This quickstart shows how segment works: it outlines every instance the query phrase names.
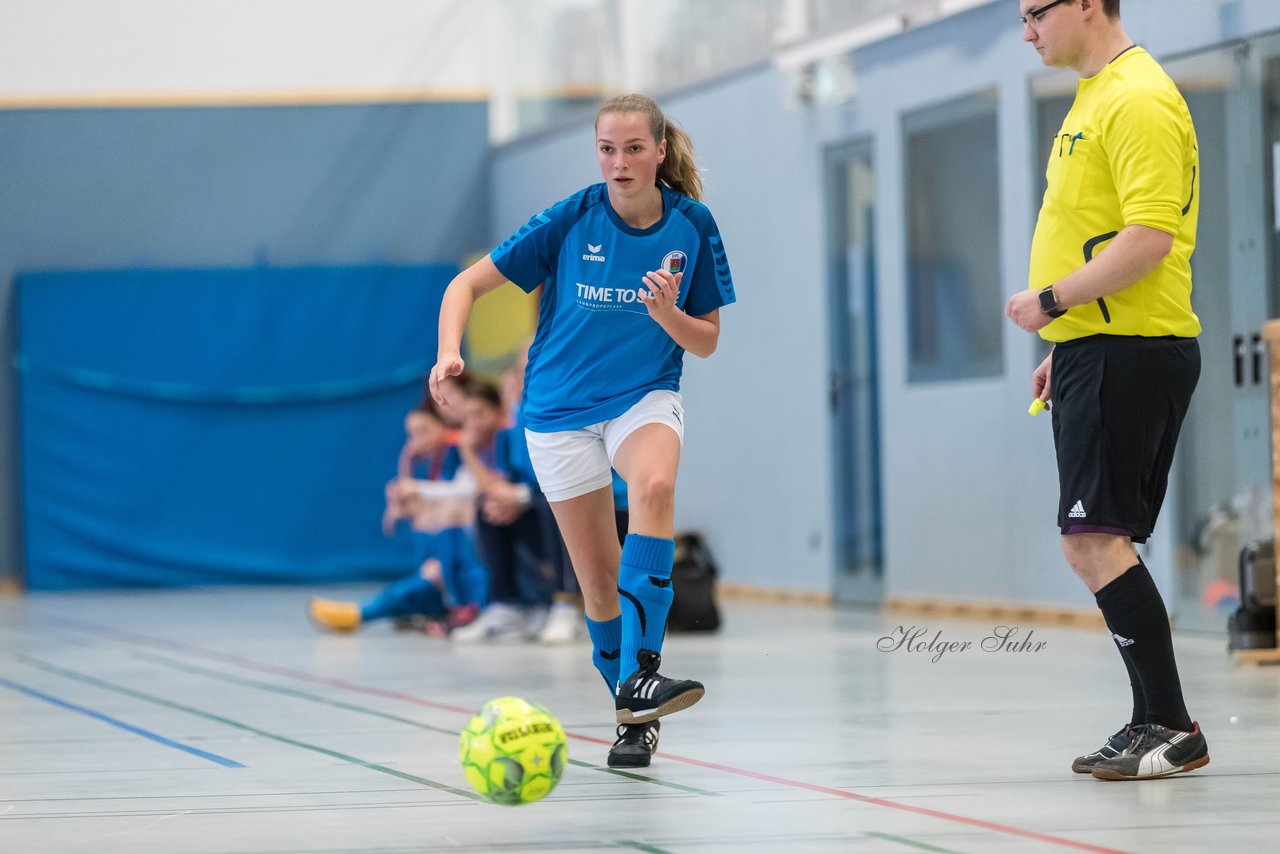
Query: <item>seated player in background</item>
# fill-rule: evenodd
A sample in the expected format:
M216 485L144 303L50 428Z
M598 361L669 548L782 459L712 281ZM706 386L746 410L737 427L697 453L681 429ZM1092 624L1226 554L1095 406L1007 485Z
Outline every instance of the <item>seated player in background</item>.
M517 412L516 425L501 431L495 436L493 457L485 458L468 430L459 446L462 459L475 480L479 494L476 532L479 551L490 572L490 604L477 620L453 635L456 642L537 638L545 628L552 601L551 579L564 552L546 501L541 496L528 459L521 418ZM476 400L468 399L468 407L492 407L498 398L490 400L487 394ZM478 423L483 423L484 414L477 414Z
M405 418L406 442L400 457L398 477L387 484L383 528L390 534L399 522L408 522L414 542L415 571L362 603L315 598L310 601L307 613L318 626L337 632L353 632L367 622L387 618L421 618L430 633L440 634L471 621L487 601L487 572L475 553L472 534L470 504L475 487L461 467L461 459L450 437L450 430L429 395Z

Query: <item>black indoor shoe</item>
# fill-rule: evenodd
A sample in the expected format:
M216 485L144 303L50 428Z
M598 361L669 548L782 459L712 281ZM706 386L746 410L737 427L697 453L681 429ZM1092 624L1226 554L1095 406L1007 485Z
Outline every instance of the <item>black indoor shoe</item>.
M609 767L623 767L628 768L649 767L652 755L656 752L659 739L660 722L656 720L648 723L618 725L617 731L618 737L609 753L607 763Z
M1092 769L1093 778L1100 780L1132 780L1155 779L1193 770L1208 764L1210 760L1206 742L1196 722L1191 732L1184 732L1157 724L1145 724L1134 728L1135 741L1118 756L1098 762Z
M700 700L705 690L701 682L667 678L657 672L661 659L660 654L642 648L637 655L640 665L639 669L624 682L619 683L616 694L616 718L618 723L629 724L649 722L689 707Z
M1072 770L1077 773L1087 774L1092 772L1094 766L1104 760L1117 757L1134 741L1135 735L1132 727L1127 723L1121 730L1110 736L1105 744L1096 751L1086 755L1075 758L1072 764Z

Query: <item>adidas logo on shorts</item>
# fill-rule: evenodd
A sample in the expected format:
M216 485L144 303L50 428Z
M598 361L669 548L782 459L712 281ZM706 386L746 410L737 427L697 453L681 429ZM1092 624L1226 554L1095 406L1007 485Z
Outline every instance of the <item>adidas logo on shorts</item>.
M1069 518L1086 518L1086 512L1083 507L1082 501L1077 501L1068 513Z

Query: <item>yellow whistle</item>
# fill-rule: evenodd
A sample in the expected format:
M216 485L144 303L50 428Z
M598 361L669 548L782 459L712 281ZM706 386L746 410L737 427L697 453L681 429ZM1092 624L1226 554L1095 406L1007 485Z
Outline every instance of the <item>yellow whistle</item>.
M1044 400L1036 397L1028 408L1028 415L1035 416L1046 409L1046 404Z

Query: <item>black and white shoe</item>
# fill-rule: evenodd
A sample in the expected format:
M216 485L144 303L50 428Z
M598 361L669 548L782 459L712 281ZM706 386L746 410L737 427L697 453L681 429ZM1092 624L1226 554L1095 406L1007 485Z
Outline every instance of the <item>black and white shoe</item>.
M652 755L656 752L659 740L660 721L655 720L647 723L618 725L617 738L609 753L607 763L609 767L625 767L630 768L649 767Z
M1133 743L1135 737L1133 727L1127 723L1121 730L1110 736L1105 744L1096 751L1086 755L1077 757L1073 760L1072 767L1073 772L1087 774L1092 773L1093 767L1103 760L1115 758Z
M642 648L637 655L641 667L629 678L619 684L616 693L616 719L618 723L627 724L645 723L690 707L701 699L705 691L703 684L692 680L681 680L664 677L657 672L661 659L660 654Z
M1193 770L1208 764L1210 760L1206 742L1196 722L1191 732L1186 732L1155 724L1146 724L1132 728L1136 734L1133 743L1118 756L1098 762L1091 771L1095 779L1113 781L1155 779Z

